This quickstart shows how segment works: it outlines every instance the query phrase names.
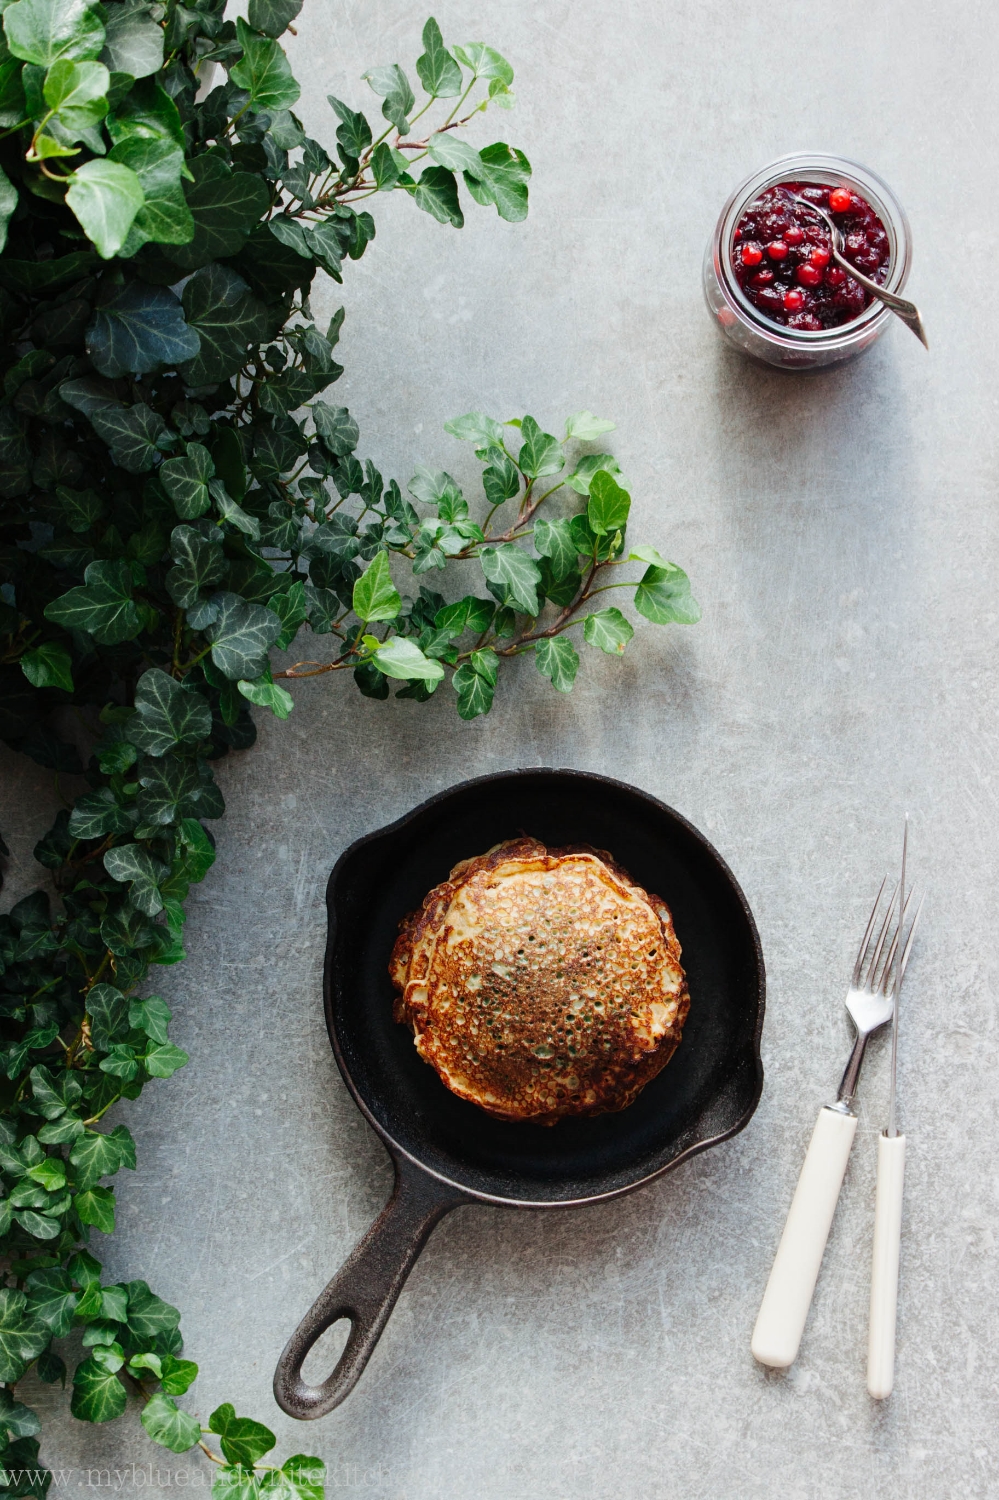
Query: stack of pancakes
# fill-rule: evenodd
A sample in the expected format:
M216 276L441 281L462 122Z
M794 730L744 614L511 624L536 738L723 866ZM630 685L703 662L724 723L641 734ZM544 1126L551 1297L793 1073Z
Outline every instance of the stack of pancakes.
M661 898L646 893L607 853L582 845L550 850L532 837L503 842L481 856L460 863L401 924L389 968L396 990L395 1019L412 1027L417 1050L453 1092L500 1119L551 1125L564 1116L594 1115L625 1108L668 1061L679 1042L690 1000L670 911Z

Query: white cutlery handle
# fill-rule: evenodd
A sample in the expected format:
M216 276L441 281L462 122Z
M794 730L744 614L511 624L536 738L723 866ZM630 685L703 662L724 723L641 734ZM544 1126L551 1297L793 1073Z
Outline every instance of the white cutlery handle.
M803 1333L857 1125L857 1117L825 1106L820 1112L809 1145L753 1333L752 1354L761 1364L783 1369L795 1362Z
M874 1399L886 1399L893 1391L897 1299L906 1138L901 1133L891 1138L883 1134L879 1137L868 1353L868 1392Z

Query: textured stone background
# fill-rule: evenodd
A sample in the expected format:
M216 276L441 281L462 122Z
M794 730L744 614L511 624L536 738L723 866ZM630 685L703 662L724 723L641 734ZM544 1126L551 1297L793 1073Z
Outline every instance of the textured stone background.
M566 1500L569 1496L746 1500L995 1495L997 1490L996 1125L996 759L995 281L997 135L993 82L999 15L980 2L739 6L674 0L453 1L437 12L447 38L493 41L517 67L517 111L488 118L476 138L521 144L535 165L529 221L514 227L473 206L461 234L400 203L378 203L378 241L348 274L341 395L361 421L362 449L405 482L417 460L472 475L442 421L473 406L557 423L583 405L616 419L615 448L636 492L634 532L687 566L705 614L695 630L642 628L623 663L588 654L574 695L554 695L528 663L506 683L488 720L461 725L444 690L429 706L362 701L348 682L301 684L289 724L263 723L257 749L220 765L228 809L215 868L192 902L188 964L161 977L191 1064L128 1110L140 1167L119 1182L121 1232L102 1250L116 1274L147 1277L183 1309L188 1351L203 1371L191 1397L203 1415L224 1398L276 1427L282 1452L318 1452L331 1467L330 1491L376 1500ZM575 765L624 777L669 801L708 832L740 878L758 918L770 975L763 1102L747 1133L627 1200L574 1213L525 1214L466 1208L446 1220L423 1255L360 1386L340 1411L307 1429L282 1417L269 1394L273 1365L289 1331L388 1196L388 1159L346 1096L329 1052L319 1005L325 876L345 844L469 773L528 764ZM739 178L779 153L806 146L851 154L880 170L908 206L917 245L913 282L933 344L929 355L900 327L855 368L809 380L755 369L719 345L701 306L700 259L720 203ZM912 865L932 890L905 998L900 1075L902 1119L910 1137L896 1395L881 1408L865 1395L865 1349L875 1143L886 1109L886 1048L876 1044L863 1083L861 1128L799 1361L785 1377L763 1374L748 1353L751 1327L816 1109L833 1092L850 1042L841 991L876 878L895 858L903 806L913 813ZM292 50L313 134L333 137L326 91L369 104L359 73L375 62L416 59L424 10L403 1L309 0ZM56 1466L111 1465L125 1490L140 1482L130 1466L183 1467L128 1422L94 1433L69 1419L61 1397L40 1393L52 1414L44 1455ZM4 826L22 882L52 806L48 774L6 758Z

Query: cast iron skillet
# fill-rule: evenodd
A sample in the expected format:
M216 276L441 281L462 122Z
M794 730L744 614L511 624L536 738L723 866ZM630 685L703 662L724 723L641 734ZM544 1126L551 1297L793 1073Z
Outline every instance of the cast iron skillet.
M475 1201L521 1208L570 1207L614 1197L651 1181L687 1157L735 1134L747 1124L759 1101L763 1078L759 1047L765 996L764 964L756 926L742 892L724 861L696 829L669 807L623 783L582 772L530 769L469 780L433 798L391 826L358 841L341 856L328 883L329 930L324 983L327 1026L339 1069L359 1108L385 1143L395 1163L395 1187L387 1206L303 1319L281 1355L273 1381L276 1401L293 1418L324 1416L347 1396L365 1367L409 1272L436 1223L455 1206ZM523 831L555 846L583 841L610 852L642 886L664 898L672 910L692 1000L680 1047L664 1071L622 1112L545 1127L497 1121L451 1094L415 1051L411 1033L391 1019L393 991L386 969L399 922L459 862ZM346 1317L352 1326L336 1369L320 1386L308 1386L301 1374L304 1359L327 1328Z

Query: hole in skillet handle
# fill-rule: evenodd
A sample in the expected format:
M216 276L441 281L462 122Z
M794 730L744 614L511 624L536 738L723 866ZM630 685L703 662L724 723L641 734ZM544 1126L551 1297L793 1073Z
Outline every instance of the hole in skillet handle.
M361 1376L407 1278L430 1234L445 1213L471 1198L394 1155L395 1183L390 1201L299 1324L280 1357L274 1377L274 1395L279 1406L292 1418L309 1421L328 1414L346 1398ZM308 1384L302 1374L303 1365L311 1350L334 1324L347 1318L351 1330L337 1365L327 1379L315 1386Z

